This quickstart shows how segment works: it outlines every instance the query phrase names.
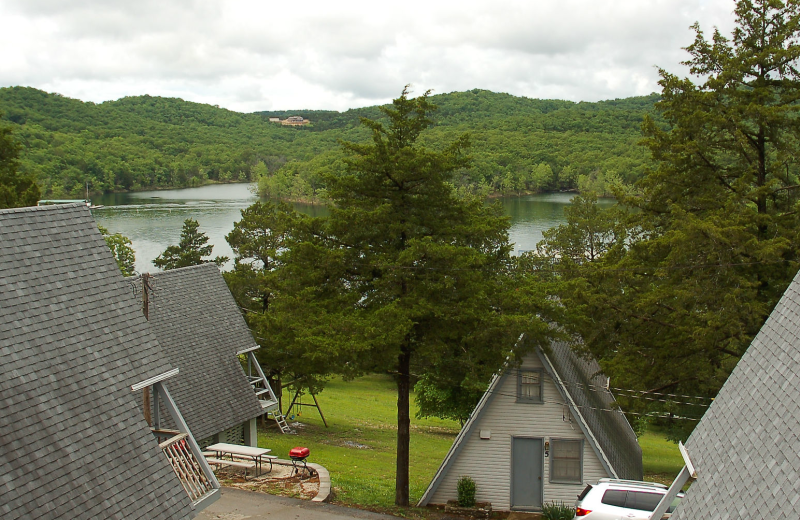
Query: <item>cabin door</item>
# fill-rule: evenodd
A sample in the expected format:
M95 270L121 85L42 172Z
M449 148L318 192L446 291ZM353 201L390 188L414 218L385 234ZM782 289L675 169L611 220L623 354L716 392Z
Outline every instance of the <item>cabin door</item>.
M516 438L512 438L511 503L512 509L521 510L541 510L543 495L543 447L541 438Z

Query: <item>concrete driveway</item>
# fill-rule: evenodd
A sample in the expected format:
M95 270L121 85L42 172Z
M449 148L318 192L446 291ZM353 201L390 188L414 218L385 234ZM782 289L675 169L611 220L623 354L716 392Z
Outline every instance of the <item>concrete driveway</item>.
M196 516L197 520L293 520L297 519L310 520L341 520L355 518L370 520L384 520L393 519L397 517L322 503L315 503L309 501L276 496L260 493L228 488L222 488L220 498Z

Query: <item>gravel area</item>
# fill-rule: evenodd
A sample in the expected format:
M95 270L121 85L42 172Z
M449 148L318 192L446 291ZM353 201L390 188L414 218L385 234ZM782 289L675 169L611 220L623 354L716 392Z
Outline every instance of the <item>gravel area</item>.
M303 471L296 475L291 465L273 464L272 471L256 476L251 475L252 470L248 470L248 475L245 479L243 470L232 468L222 468L215 472L222 486L244 490L309 500L314 498L319 491L320 483L318 475Z

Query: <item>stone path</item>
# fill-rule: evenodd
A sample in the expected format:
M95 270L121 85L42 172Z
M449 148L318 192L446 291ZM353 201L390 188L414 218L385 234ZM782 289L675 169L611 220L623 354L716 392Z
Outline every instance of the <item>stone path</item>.
M323 503L278 496L229 488L223 488L219 499L197 515L197 520L294 520L298 519L309 520L343 520L353 518L369 520L389 520L397 517Z

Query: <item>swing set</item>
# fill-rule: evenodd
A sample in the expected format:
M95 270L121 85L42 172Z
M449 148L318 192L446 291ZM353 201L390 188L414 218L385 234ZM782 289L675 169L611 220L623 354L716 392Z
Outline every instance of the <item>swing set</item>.
M298 387L292 400L284 415L292 420L296 417L290 413L295 405L297 408L296 416L302 416L302 407L311 407L316 408L322 420L325 427L328 428L328 425L322 412L315 393L308 390L315 404L301 402L304 394L302 391L302 387Z

